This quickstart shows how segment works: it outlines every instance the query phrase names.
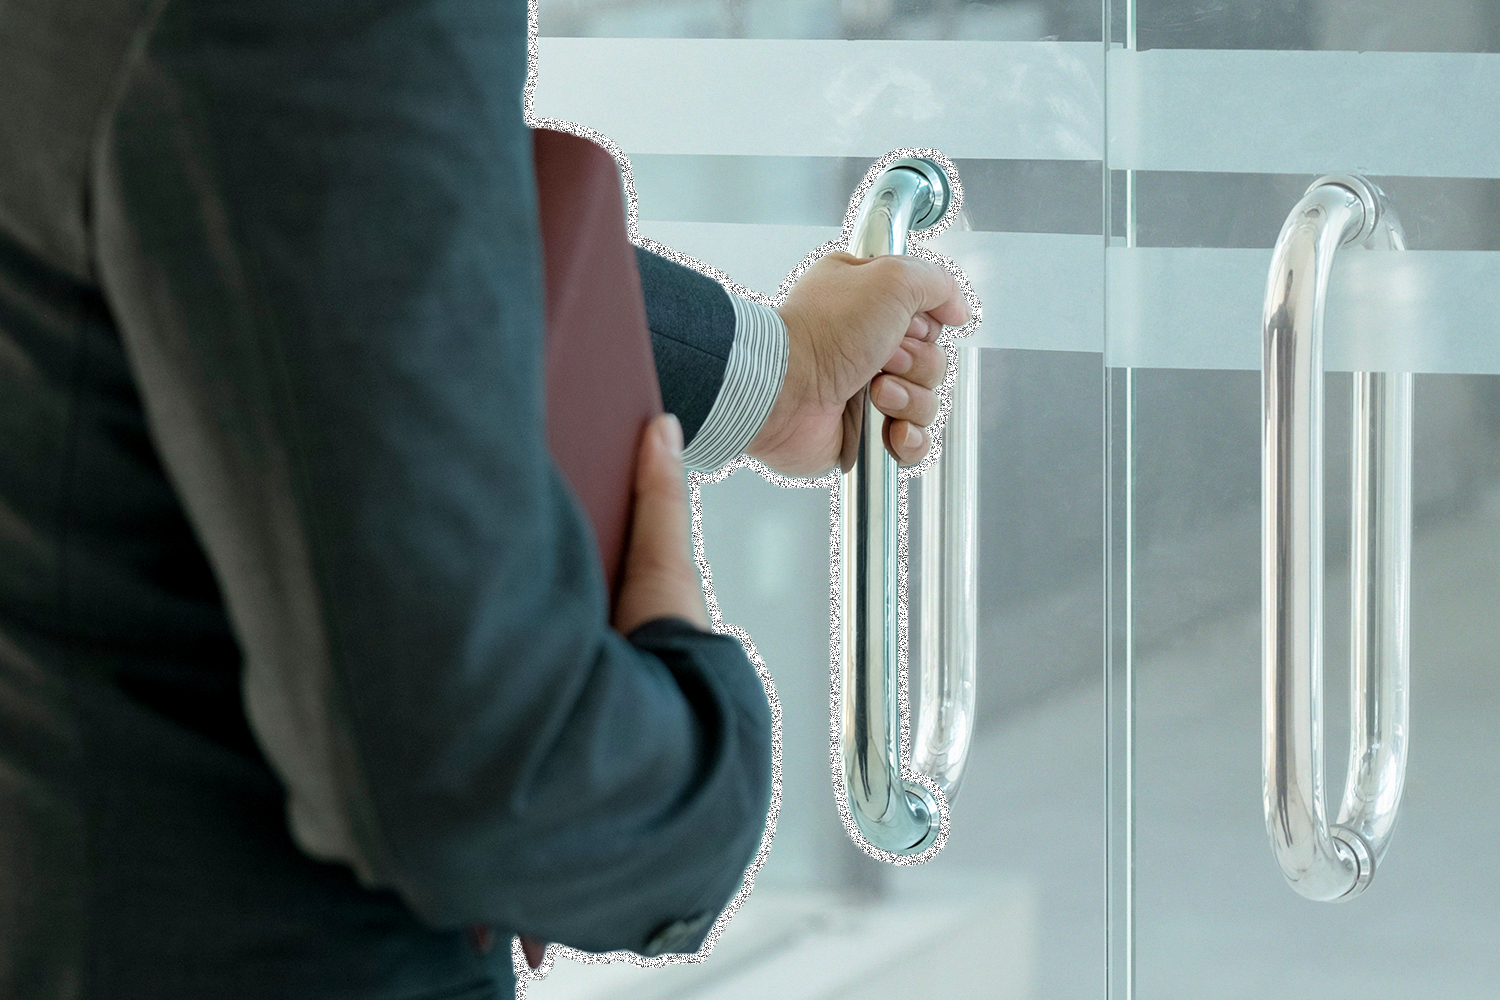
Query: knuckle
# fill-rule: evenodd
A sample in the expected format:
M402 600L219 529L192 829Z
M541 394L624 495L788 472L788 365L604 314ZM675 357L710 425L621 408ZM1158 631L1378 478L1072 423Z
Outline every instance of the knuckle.
M909 292L910 276L908 259L901 256L888 255L871 260L865 265L871 269L871 276L884 287L891 288L904 294Z

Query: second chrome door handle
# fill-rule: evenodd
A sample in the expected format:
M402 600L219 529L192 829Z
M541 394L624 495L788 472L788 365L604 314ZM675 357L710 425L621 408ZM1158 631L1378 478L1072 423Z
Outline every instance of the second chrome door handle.
M839 783L853 834L888 860L922 854L938 841L945 808L955 793L963 772L973 725L975 666L976 463L977 349L959 344L957 376L941 456L923 476L921 685L911 763L938 789L936 797L923 782L903 776L901 765L900 673L898 661L898 472L881 435L884 415L876 409L866 386L859 407L859 427L845 429L846 448L839 480L839 655L837 717ZM927 159L899 159L877 178L860 208L848 249L857 258L906 253L908 233L930 228L945 215L951 194L943 168Z
M1322 728L1323 604L1323 311L1334 252L1340 245L1403 250L1402 229L1380 190L1358 175L1335 175L1318 179L1293 210L1278 238L1269 274L1263 316L1263 791L1265 816L1274 854L1287 881L1299 894L1314 900L1348 899L1367 888L1386 850L1402 793L1407 745L1411 486L1411 373L1355 372L1352 403L1351 620L1351 717L1349 766L1344 797L1336 819L1330 823L1325 798Z

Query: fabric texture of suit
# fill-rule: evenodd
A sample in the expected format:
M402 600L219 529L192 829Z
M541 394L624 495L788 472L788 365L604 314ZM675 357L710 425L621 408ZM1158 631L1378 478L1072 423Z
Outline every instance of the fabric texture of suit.
M0 15L0 995L39 997L498 997L512 988L504 934L521 931L586 949L692 950L736 888L760 838L770 792L770 716L761 684L736 641L661 619L624 638L612 632L586 522L545 452L540 391L542 304L530 146L519 99L527 65L525 3L344 0L12 0ZM691 435L711 406L734 333L730 300L712 281L649 254L639 261L664 398ZM503 946L480 954L461 929L486 921Z

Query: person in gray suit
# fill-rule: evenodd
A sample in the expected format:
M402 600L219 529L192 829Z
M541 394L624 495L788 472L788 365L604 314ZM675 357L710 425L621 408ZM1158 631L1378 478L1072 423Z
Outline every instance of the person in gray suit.
M715 464L744 449L790 475L824 471L838 456L844 403L877 371L892 451L907 464L925 455L944 360L935 333L968 317L952 278L915 260L826 258L778 311L739 302L703 276L646 254L639 264L666 408L642 446L635 530L613 625L586 523L545 449L541 394L542 296L531 147L520 101L527 60L526 4L510 0L13 0L0 6L0 996L32 998L499 998L514 990L507 936L519 932L589 950L693 951L739 884L763 831L771 779L766 695L738 643L710 633L687 544L682 462ZM469 929L489 925L500 948Z

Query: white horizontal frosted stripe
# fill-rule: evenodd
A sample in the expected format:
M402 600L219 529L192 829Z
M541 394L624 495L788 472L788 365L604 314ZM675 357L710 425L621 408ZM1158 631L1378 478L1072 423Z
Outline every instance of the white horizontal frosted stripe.
M1343 250L1336 258L1326 306L1324 356L1328 371L1396 371L1500 374L1500 252L1386 252ZM1261 365L1261 317L1270 250L1212 249L1111 248L1107 253L1107 298L1106 365L1120 367L1216 369L1259 369Z
M1098 160L1102 154L1102 47L1096 43L791 40L542 38L540 42L535 113L591 126L618 142L627 153L876 157L899 147L934 147L955 158Z
M1399 176L1500 177L1500 54L1445 53L1155 50L1139 52L1115 49L1109 53L1109 168L1209 172L1319 174L1340 171Z
M1228 249L1127 248L1111 247L1105 253L1105 365L1112 367L1236 369L1260 368L1260 314L1271 251Z
M1336 261L1327 303L1327 366L1336 370L1368 370L1500 374L1500 252L1347 252Z
M983 322L976 334L980 347L993 348L1101 352L1103 344L1103 238L1093 235L969 232L947 232L931 242L932 249L955 260L963 268L983 306Z
M1099 352L1102 348L1103 259L1101 236L976 232L948 232L931 242L932 249L955 260L963 269L983 304L983 324L974 335L980 347ZM838 229L819 227L642 221L641 233L720 269L742 285L771 294L809 251L841 236Z

